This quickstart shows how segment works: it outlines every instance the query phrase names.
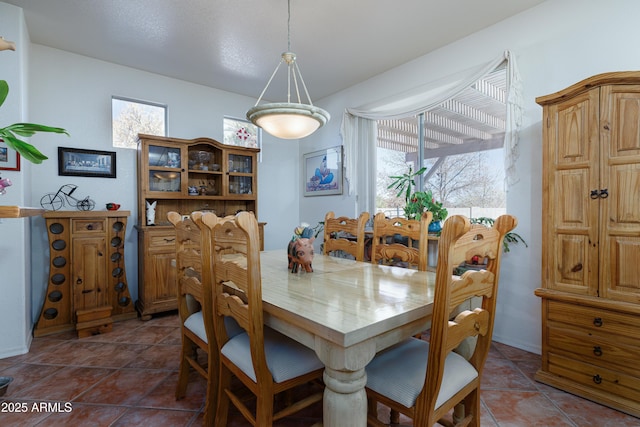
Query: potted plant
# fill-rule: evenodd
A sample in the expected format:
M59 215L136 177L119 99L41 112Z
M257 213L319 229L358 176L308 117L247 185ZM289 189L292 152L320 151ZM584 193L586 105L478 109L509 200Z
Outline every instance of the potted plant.
M439 232L441 229L441 222L446 218L448 213L441 202L435 200L431 191L422 191L414 192L412 191L415 186L415 177L422 175L426 170L426 166L415 172L412 171L412 167L410 165L408 172L401 175L391 177L394 181L390 184L388 188L397 190L397 197L404 196L405 200L405 209L404 207L405 216L409 219L414 219L419 218L424 211L432 212L433 217L429 227L429 232Z
M406 217L409 219L416 219L420 217L424 211L428 211L432 213L432 220L429 226L429 232L440 232L442 225L442 221L447 218L448 212L441 202L435 200L431 191L420 191L412 194L404 208Z

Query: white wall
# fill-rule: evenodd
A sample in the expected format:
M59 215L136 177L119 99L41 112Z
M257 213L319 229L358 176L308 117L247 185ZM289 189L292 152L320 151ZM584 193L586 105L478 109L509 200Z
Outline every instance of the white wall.
M541 246L541 137L541 108L535 102L535 97L555 92L592 75L604 72L640 69L640 57L637 53L640 42L640 30L636 22L640 13L640 2L628 0L550 0L535 8L476 33L466 38L322 100L318 103L332 114L332 121L318 135L328 146L341 143L338 134L344 107L356 107L418 86L458 70L489 61L508 49L516 54L524 88L525 118L520 137L520 157L517 164L520 181L508 190L507 211L518 218L519 224L516 231L525 238L530 247L517 245L504 257L498 303L498 315L494 333L494 340L534 352L540 352L540 300L532 293L540 286ZM321 219L321 215L329 206L340 214L353 215L354 199L346 196L300 199L300 219L312 223ZM302 150L313 151L305 140L301 145Z

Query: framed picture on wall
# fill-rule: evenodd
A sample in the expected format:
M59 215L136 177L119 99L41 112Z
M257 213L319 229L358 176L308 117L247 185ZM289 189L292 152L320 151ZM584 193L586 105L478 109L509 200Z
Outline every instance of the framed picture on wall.
M11 149L4 143L0 143L0 170L19 171L20 169L20 156L15 150Z
M62 147L58 147L58 175L64 176L101 177L106 178L116 178L116 152L90 150Z
M304 196L317 196L342 194L343 190L343 165L342 146L333 147L309 153L303 155L304 179Z

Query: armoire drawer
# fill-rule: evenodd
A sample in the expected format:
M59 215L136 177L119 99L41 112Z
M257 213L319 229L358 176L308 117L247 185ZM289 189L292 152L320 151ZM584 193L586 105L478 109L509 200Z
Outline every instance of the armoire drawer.
M608 310L596 307L573 304L549 300L548 304L547 321L553 324L557 322L574 328L583 330L600 335L616 336L616 339L635 345L639 345L640 329L640 316L631 314Z
M549 351L565 355L583 362L618 370L632 376L640 377L640 368L638 364L640 357L640 345L624 345L617 335L603 334L593 334L585 329L563 328L548 327L547 334L547 343Z
M553 352L549 352L549 361L548 372L555 375L562 377L596 390L614 395L620 396L636 402L640 401L640 378L600 366L582 362L574 359L557 354Z

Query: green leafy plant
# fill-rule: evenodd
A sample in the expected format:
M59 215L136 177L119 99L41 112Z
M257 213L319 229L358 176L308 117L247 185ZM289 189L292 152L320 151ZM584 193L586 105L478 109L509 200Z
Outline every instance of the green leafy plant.
M432 213L432 222L437 222L442 221L447 217L448 212L441 202L435 200L430 190L426 192L416 192L411 195L405 207L405 214L408 219L416 219L420 217L424 211L428 211Z
M32 145L18 137L30 137L39 132L46 132L64 134L69 135L65 129L30 123L16 123L5 127L0 128L0 141L2 141L10 148L14 150L27 160L35 164L40 164L42 161L48 158ZM8 83L4 80L0 80L0 106L2 106L8 94L9 90Z
M404 197L406 203L408 203L413 192L413 189L416 185L415 178L421 175L426 171L426 167L424 167L415 172L412 171L412 167L409 165L409 170L402 175L394 176L389 177L394 180L388 187L388 189L393 189L397 191L396 197Z
M505 234L503 241L503 248L505 253L510 251L509 244L514 244L521 243L528 247L526 241L517 233L513 232L509 232ZM480 217L476 218L470 218L470 223L475 223L482 224L486 226L493 226L495 220L491 218L485 217Z
M414 219L419 218L424 211L429 211L433 213L432 222L436 222L444 220L448 214L442 203L435 200L430 190L426 192L422 191L415 192L412 190L416 187L415 178L423 174L428 169L424 166L414 173L410 165L408 172L401 175L393 176L389 176L394 180L387 188L397 190L396 197L404 197L405 201L405 216L409 219Z

